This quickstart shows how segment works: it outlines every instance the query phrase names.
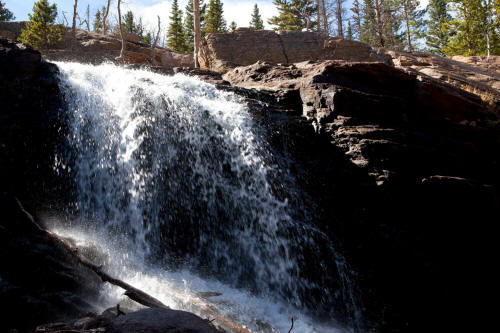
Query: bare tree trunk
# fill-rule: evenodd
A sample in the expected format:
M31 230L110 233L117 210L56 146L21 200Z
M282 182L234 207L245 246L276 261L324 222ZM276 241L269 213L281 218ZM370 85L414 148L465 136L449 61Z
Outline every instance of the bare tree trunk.
M199 0L192 0L193 2L194 27L194 55L193 53L195 69L200 67L198 59L198 55L200 47L201 34L200 19L200 13Z
M321 0L321 7L322 15L321 19L323 20L323 24L324 30L327 35L329 34L329 27L327 15L326 13L325 0Z
M384 46L383 28L381 10L382 12L383 4L383 0L374 0L374 4L376 16L377 33L378 33L379 40L380 46Z
M154 42L152 48L152 63L153 65L157 65L157 63L155 57L156 46L160 35L161 26L160 19L159 15L157 16L158 20L158 31L155 37Z
M410 29L410 25L408 13L408 8L406 2L403 6L404 17L406 26L406 33L407 37L408 47L409 52L412 52L413 50L411 39Z
M86 11L86 21L87 31L90 32L90 28L89 24L90 20L90 8L88 4Z
M76 26L77 8L78 0L74 0L74 9L73 13L72 30L72 40L71 47L72 51L74 51L76 47Z
M337 20L337 35L342 38L344 38L343 29L342 10L342 0L336 0L336 6L337 10L336 14Z
M65 14L65 11L62 11L63 19L65 23L65 26L68 27L69 27L69 24Z
M317 11L318 29L319 32L324 32L324 27L321 25L323 25L322 16L322 9L321 4L322 0L316 0Z
M103 35L107 33L107 27L106 23L109 12L109 11L111 0L108 0L107 3L107 5L105 13L103 13L102 26ZM120 19L121 21L121 18Z
M118 0L117 8L118 10L118 17L119 23L120 35L122 43L121 51L120 52L120 56L115 59L119 60L123 62L126 49L126 40L124 37L122 22L121 17L121 7L120 9L121 4L121 0Z

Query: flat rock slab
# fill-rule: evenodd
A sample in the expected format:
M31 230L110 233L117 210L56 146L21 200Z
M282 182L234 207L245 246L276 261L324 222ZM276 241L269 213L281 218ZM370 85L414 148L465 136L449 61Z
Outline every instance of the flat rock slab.
M220 331L210 324L208 320L205 320L191 313L183 311L167 309L153 308L148 308L116 318L107 328L106 333L196 333L220 333Z

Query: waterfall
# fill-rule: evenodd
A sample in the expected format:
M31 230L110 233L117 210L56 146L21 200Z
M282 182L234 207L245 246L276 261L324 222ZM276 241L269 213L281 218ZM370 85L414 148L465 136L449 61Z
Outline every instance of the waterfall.
M334 249L328 237L312 227L288 170L278 167L279 153L272 151L266 143L266 130L255 122L244 101L234 94L219 90L214 86L183 75L165 76L142 70L125 69L109 64L96 66L73 63L56 63L61 70L60 81L67 109L68 133L66 146L57 157L56 168L71 174L74 184L75 217L66 227L74 237L92 241L106 252L113 272L150 291L173 307L191 309L187 303L169 300L165 290L175 285L175 290L193 294L203 288L223 293L224 302L212 304L255 332L283 332L289 328L288 316L301 317L302 332L330 332L337 329L309 318L306 312L315 301L325 308L339 306L335 299L341 299L348 312L356 312L353 288L344 260ZM332 265L336 270L334 278L331 272ZM334 284L340 290L331 290Z

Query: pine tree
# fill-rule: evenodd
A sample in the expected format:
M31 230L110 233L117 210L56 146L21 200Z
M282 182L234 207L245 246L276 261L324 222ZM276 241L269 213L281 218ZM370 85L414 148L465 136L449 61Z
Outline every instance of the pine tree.
M377 39L376 32L376 25L375 12L373 4L373 0L364 0L362 11L362 21L360 37L361 41L373 45L375 44Z
M347 28L346 37L348 40L353 40L353 36L350 20L348 20L348 24Z
M29 14L29 22L27 22L26 27L21 33L19 40L24 43L30 45L35 48L40 49L48 50L48 47L62 40L65 31L63 25L53 25L57 16L57 8L56 4L49 5L48 0L40 0L35 2L33 8L33 14Z
M255 4L254 7L252 14L252 18L250 22L250 27L256 29L264 29L263 21L258 8L257 4Z
M147 32L144 36L143 38L142 36L141 42L148 45L152 45L152 37L151 32Z
M449 36L446 27L451 18L447 11L446 0L430 0L427 9L429 19L427 22L426 44L430 51L435 54L444 55L444 50L449 42Z
M194 48L194 29L193 6L193 0L188 0L185 10L184 26L184 30L186 35L187 52L193 52ZM200 23L202 31L204 30L204 20L206 9L206 4L204 4L203 0L200 0Z
M6 5L6 3L4 3L0 2L0 21L7 21L14 20L15 18L15 17L11 11L5 7Z
M487 43L485 31L487 30L487 13L481 0L448 0L452 5L452 10L457 14L454 18L448 22L447 27L450 34L450 41L444 49L444 53L448 55L455 55L457 54L469 56L478 55L485 55L487 52Z
M235 21L232 21L229 27L230 31L233 32L237 29L237 25Z
M401 0L387 0L384 2L383 17L383 30L385 41L385 47L392 49L399 50L403 50L404 48L405 31L402 27L402 18L399 11L397 7Z
M309 0L274 0L273 2L278 11L278 15L270 18L267 22L271 25L275 25L274 30L301 30L305 29L309 31L314 31L317 21L314 21L313 18L317 11L316 6Z
M415 43L417 39L423 37L423 30L424 22L423 15L425 14L425 10L419 10L419 0L398 0L399 7L398 9L403 22L404 22L405 36L404 44L407 50L411 52L415 49Z
M227 32L226 22L223 16L223 5L221 0L210 0L207 9L205 17L205 26L203 30L205 34L212 33L222 33Z
M182 21L182 12L178 6L178 0L173 0L172 5L171 14L169 18L170 20L170 24L167 33L167 46L173 50L180 52L186 52L187 50L185 35L183 28Z
M127 11L127 12L122 18L123 23L122 24L124 32L130 34L136 34L137 32L136 26L134 22L134 16L132 12L133 11Z

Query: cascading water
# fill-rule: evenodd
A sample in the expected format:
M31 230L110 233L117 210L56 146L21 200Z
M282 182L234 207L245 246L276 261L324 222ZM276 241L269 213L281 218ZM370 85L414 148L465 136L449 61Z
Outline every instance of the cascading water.
M213 297L210 305L255 332L286 332L289 327L289 316L300 318L295 329L299 332L332 332L334 328L318 324L305 315L309 303L320 302L325 307L339 305L332 300L341 298L347 312L357 316L353 291L343 259L333 249L327 237L310 226L289 174L277 167L278 156L266 147L265 130L256 124L244 103L234 94L218 90L212 85L182 75L164 76L146 71L125 69L109 64L97 66L68 63L57 63L61 71L60 80L67 106L69 133L66 151L57 156L57 170L70 170L75 186L75 203L78 219L57 231L99 245L108 257L107 264L108 270L135 285L150 292L170 306L196 311L187 299L198 291L207 290L221 292L220 301ZM326 266L334 266L340 281L336 290L327 287L332 277ZM108 302L116 301L113 297L118 291L111 288L105 291ZM308 279L308 268L320 274ZM285 187L286 195L279 195L279 187Z

